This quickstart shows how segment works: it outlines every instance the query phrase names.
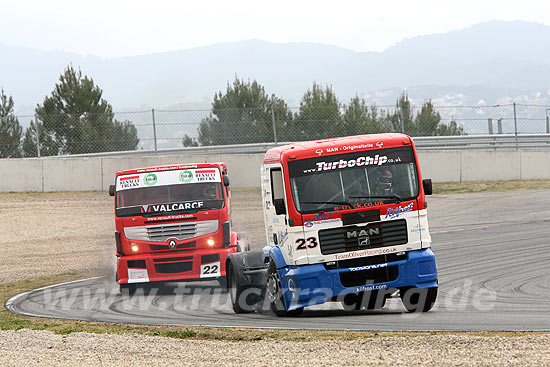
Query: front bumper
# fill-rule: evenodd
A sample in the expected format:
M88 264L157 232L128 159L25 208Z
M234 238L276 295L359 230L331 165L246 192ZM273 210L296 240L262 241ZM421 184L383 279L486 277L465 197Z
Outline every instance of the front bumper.
M225 265L227 257L230 253L236 252L236 245L221 249L203 249L190 252L185 252L154 254L143 254L117 257L117 267L118 283L140 283L164 281L187 280L211 280L226 276L226 272Z
M377 290L387 290L405 287L415 287L420 289L438 286L435 257L430 248L408 252L406 259L366 267L344 268L328 270L324 264L317 264L294 267L289 267L278 269L278 274L282 284L284 298L287 310L323 303L348 294L366 292ZM350 279L353 284L352 272L385 270L390 268L394 274L390 281L364 283L351 286L344 286L342 279ZM342 273L349 273L342 277Z

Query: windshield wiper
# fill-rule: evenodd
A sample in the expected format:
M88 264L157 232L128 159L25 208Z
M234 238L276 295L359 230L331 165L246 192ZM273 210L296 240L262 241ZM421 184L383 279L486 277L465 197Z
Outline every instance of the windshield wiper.
M392 195L381 195L361 196L350 196L350 198L363 199L395 199L397 203L399 203L403 201L399 195L394 194Z
M350 207L351 208L353 208L353 205L348 202L344 201L302 201L299 203L304 204L327 204L342 205L346 205ZM329 210L331 210L327 208L325 209L321 209L320 212L324 212Z

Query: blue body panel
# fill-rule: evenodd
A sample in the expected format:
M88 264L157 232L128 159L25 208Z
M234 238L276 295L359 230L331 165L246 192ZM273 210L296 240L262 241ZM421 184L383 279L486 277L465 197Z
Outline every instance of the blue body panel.
M425 249L407 252L407 259L403 260L357 268L344 268L327 270L323 264L316 264L290 267L280 266L282 255L278 247L272 247L270 254L277 264L278 274L282 284L286 309L290 311L297 308L324 303L336 297L351 293L356 293L405 287L415 287L420 289L438 286L436 264L433 252L429 249ZM340 273L361 270L367 270L386 267L397 266L398 270L397 278L391 282L364 285L362 286L344 287L340 280Z

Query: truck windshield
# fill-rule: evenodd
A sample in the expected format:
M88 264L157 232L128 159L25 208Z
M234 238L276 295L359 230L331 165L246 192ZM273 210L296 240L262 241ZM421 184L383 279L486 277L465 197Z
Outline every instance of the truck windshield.
M320 211L349 209L354 208L365 208L392 202L396 202L413 199L418 195L418 182L416 166L413 152L411 147L402 147L367 151L353 152L336 155L324 156L289 162L289 173L293 199L297 210L302 213L312 213Z
M189 169L185 170L123 175L117 177L116 206L118 216L165 214L169 212L173 214L177 212L194 211L209 209L220 209L224 207L224 197L221 179L218 169Z

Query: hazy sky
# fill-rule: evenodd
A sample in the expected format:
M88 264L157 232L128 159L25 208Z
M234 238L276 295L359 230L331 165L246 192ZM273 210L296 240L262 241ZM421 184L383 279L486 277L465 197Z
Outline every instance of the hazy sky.
M91 1L73 0L0 0L0 43L32 47L44 50L62 50L108 58L151 53L196 47L215 43L254 39L278 42L313 42L335 45L359 51L380 51L406 38L433 33L440 33L463 28L488 20L525 20L550 25L550 0L536 0L511 1L507 0L431 0L325 1L279 0L275 1L249 0L202 1L132 0L95 0Z

